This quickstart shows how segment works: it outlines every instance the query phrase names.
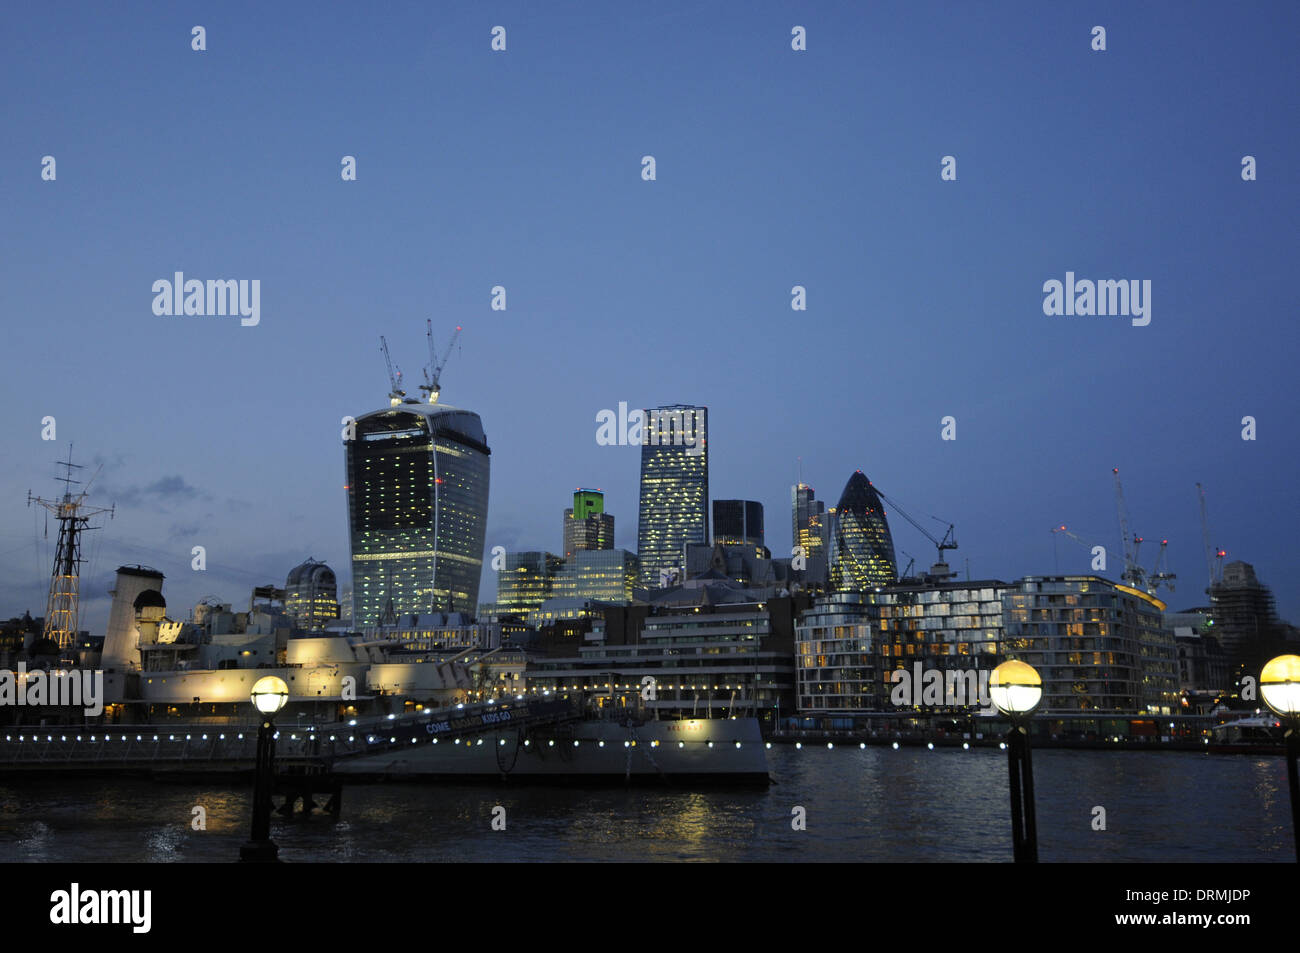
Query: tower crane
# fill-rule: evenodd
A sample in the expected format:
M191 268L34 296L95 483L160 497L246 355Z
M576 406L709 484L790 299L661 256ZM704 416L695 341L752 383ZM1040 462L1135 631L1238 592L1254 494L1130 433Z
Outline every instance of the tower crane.
M1166 555L1168 540L1162 539L1157 561L1149 573L1139 567L1136 575L1141 576L1143 590L1153 596L1160 585L1164 585L1172 592L1175 588L1173 581L1177 575L1168 571ZM1052 529L1052 533L1065 535L1092 551L1103 547L1069 530L1063 524ZM1141 537L1134 537L1135 545L1134 558L1136 561L1136 548L1143 541ZM1130 578L1131 573L1126 569L1124 579Z
M1221 581L1223 559L1226 555L1225 551L1216 547L1212 550L1209 540L1209 535L1205 493L1202 484L1198 482L1196 486L1199 498L1200 514L1204 550L1207 568L1208 585L1205 593L1209 594L1212 588Z
M1095 553L1095 550L1099 548L1105 551L1105 547L1098 544L1069 530L1063 524L1056 527L1053 527L1051 531L1054 536L1058 534L1066 536L1074 540L1084 547ZM1104 563L1102 569L1093 571L1105 571Z
M1118 468L1113 468L1117 508L1121 536L1122 550L1125 567L1121 577L1124 582L1136 588L1145 588L1145 573L1137 562L1137 549L1141 543L1141 537L1130 536L1127 511Z
M1170 572L1167 560L1167 551L1168 539L1162 539L1156 562L1150 571L1146 573L1147 589L1148 594L1154 595L1161 585L1165 585L1171 592L1175 591L1174 581L1177 575Z
M397 407L405 397L405 393L400 387L402 375L400 368L395 368L391 360L388 346L385 337L381 334L381 350L385 359L390 385L390 404Z
M420 386L420 390L425 394L429 403L436 404L440 393L440 376L460 335L462 327L457 326L440 360L436 356L434 339L431 320L426 320L426 335L428 344L429 358L429 365L425 367L424 372L425 383Z
M944 557L944 551L950 549L957 549L958 545L953 537L954 531L954 525L949 523L944 536L940 539L934 536L914 519L895 501L884 494L878 487L874 487L878 496L893 509L900 514L935 546L937 550L937 562L931 568L931 575L948 578L956 574L949 572L949 567ZM932 516L930 518L942 523L945 521Z

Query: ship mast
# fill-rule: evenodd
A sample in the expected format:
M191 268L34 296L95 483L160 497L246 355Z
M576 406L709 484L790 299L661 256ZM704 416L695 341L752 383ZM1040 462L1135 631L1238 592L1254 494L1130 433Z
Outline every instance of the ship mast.
M91 507L84 504L90 487L98 475L99 469L75 497L72 486L82 482L72 478L72 471L85 468L72 463L72 449L70 444L68 461L58 463L67 472L57 480L66 483L62 500L52 501L28 493L28 505L36 503L55 515L60 525L57 549L52 571L44 625L43 637L54 642L64 656L74 650L79 628L79 568L82 561L80 536L85 530L98 528L87 525L93 517L107 513L112 519L115 507Z

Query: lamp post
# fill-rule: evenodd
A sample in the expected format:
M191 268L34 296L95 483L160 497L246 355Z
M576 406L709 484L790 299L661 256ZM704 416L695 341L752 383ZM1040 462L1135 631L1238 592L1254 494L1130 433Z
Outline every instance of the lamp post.
M1011 659L996 667L989 677L989 691L994 705L1011 719L1012 725L1007 737L1013 841L1013 856L1016 863L1036 863L1038 859L1031 754L1028 726L1031 713L1042 699L1042 681L1037 671L1026 663Z
M274 752L274 716L288 701L288 685L277 676L264 676L252 686L250 697L260 716L257 744L252 830L251 839L240 848L240 860L244 862L273 862L277 860L278 848L270 838L270 821Z
M1297 764L1300 753L1300 655L1283 655L1272 659L1264 665L1260 675L1260 693L1267 706L1282 718L1287 727L1285 734L1287 771L1289 784L1294 837L1298 862L1300 862L1300 775Z

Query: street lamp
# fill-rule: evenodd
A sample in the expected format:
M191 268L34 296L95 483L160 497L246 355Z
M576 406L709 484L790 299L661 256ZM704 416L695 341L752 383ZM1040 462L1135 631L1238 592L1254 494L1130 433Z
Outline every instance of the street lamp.
M1289 783L1294 836L1298 862L1300 862L1300 775L1297 764L1300 753L1300 655L1284 655L1273 658L1263 666L1260 675L1260 693L1267 706L1280 716L1288 726L1285 733L1287 770Z
M278 848L270 838L271 791L273 782L274 738L273 716L286 704L288 697L288 685L278 676L264 676L253 685L250 695L251 701L261 716L257 744L252 831L251 839L240 849L240 860L247 862L273 862L277 860Z
M1007 737L1013 840L1013 855L1016 862L1037 863L1037 841L1031 755L1028 728L1031 713L1042 699L1042 682L1038 672L1031 666L1018 660L1009 660L996 667L989 678L989 692L994 705L1011 719L1012 725Z

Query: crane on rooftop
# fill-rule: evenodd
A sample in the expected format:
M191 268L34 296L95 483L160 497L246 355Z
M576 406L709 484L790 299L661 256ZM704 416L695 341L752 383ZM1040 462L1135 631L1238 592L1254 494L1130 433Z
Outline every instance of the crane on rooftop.
M1122 581L1153 596L1162 584L1173 592L1176 574L1169 572L1166 557L1167 540L1162 539L1156 562L1151 571L1144 570L1139 561L1140 551L1144 538L1135 534L1130 534L1127 510L1118 468L1113 468L1117 510L1123 548L1124 566Z
M390 385L390 404L397 407L405 397L405 391L401 389L401 383L402 373L400 368L395 368L390 356L389 349L385 337L381 334L381 350L385 359Z
M436 404L440 393L440 376L443 371L462 330L461 326L456 327L446 348L440 360L437 358L431 320L426 320L426 335L428 344L429 364L424 370L425 383L419 388L425 394L429 403Z
M937 550L937 561L931 568L931 575L943 578L948 578L956 574L950 572L949 567L944 556L944 551L950 549L957 549L958 545L953 537L954 531L954 524L948 523L946 532L942 538L937 538L914 519L894 500L890 498L877 487L873 487L880 498L903 517L935 546ZM937 517L929 517L942 524L946 522Z

